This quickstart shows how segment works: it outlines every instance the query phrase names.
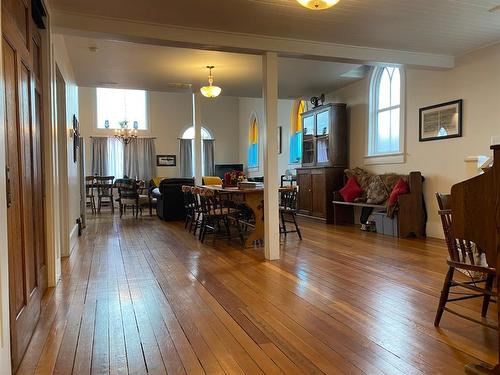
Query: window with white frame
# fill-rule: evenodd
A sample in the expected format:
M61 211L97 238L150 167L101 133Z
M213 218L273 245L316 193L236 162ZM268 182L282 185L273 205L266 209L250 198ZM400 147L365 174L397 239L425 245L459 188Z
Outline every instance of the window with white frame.
M114 89L108 88L97 88L96 92L97 102L97 129L118 129L125 128L143 130L148 130L146 107L147 109L146 91L142 90Z
M181 138L184 139L191 139L194 143L195 134L195 130L194 126L191 126L184 131ZM202 127L201 130L201 139L204 140L213 140L213 137L210 131L204 127ZM195 166L195 150L193 146L192 148L192 165L191 167L194 174ZM204 155L205 151L204 148L204 144L202 141L201 146L202 156L202 160L204 160ZM202 163L202 175L205 175L205 165L206 164Z
M373 70L370 86L370 110L369 123L368 146L368 156L381 156L391 154L398 154L403 152L404 108L404 74L403 70L397 67L378 67Z

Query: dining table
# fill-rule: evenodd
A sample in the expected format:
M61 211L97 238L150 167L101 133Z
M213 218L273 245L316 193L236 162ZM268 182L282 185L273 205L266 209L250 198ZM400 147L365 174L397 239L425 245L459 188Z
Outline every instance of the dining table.
M214 185L203 185L202 187L213 191L217 194L229 194L229 200L239 204L244 203L249 209L253 211L255 218L255 223L251 225L255 228L254 229L245 240L244 245L245 248L249 248L254 247L255 243L263 245L265 236L264 215L264 185L260 183L253 187L243 188L230 186ZM290 187L283 187L278 189L280 192L286 190L290 189Z

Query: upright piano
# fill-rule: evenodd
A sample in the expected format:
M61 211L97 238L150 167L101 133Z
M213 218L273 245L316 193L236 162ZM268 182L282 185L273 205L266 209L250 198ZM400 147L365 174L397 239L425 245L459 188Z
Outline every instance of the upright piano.
M452 233L455 238L472 241L486 254L486 258L489 265L496 265L496 269L500 271L500 144L491 147L494 153L493 166L480 175L455 185L451 188L451 206L453 218L452 223ZM472 364L467 366L465 370L466 374L500 374L500 364L498 360L496 365L490 366L483 364ZM496 277L497 290L500 290L500 278ZM498 314L500 319L500 310L497 305ZM500 350L500 334L499 336L499 352Z

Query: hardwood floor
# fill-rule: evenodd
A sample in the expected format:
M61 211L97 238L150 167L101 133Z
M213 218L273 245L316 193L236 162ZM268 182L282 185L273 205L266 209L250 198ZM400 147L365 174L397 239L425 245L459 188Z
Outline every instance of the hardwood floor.
M330 226L313 222L302 222L304 240L300 243L293 234L283 243L281 261L264 262L262 250L242 250L237 243L208 239L204 246L184 230L182 223L165 223L150 217L120 219L104 213L97 218L88 220L88 227L70 258L64 261L62 278L58 286L45 293L41 318L18 374L145 374L258 374L262 373L309 374L462 374L464 365L479 360L496 363L496 332L445 313L440 330L433 327L433 319L446 269L444 243L438 240L401 240L360 231L356 228ZM480 301L465 301L460 304L462 312L480 316ZM492 305L489 317L494 318L497 306Z

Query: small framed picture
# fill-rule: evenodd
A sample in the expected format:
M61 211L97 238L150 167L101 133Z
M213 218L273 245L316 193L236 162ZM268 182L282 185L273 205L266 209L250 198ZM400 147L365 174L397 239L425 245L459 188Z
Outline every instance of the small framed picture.
M463 100L460 99L419 109L419 142L460 137L462 136L462 112Z
M176 155L157 155L157 166L164 167L175 167L176 165Z

